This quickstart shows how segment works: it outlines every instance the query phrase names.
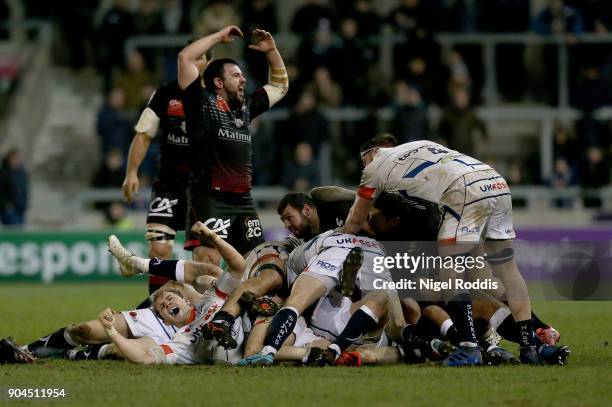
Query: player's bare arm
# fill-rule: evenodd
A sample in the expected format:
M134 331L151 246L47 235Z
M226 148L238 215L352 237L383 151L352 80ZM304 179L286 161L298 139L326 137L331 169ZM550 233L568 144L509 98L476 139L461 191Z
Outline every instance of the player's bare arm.
M289 82L287 72L282 58L277 48L272 35L266 31L261 29L257 29L252 32L254 40L253 44L249 45L249 48L266 54L267 59L269 66L269 71L268 82L264 87L269 99L270 108L283 98L288 93Z
M241 30L235 26L228 26L217 32L204 37L190 44L181 51L178 55L178 79L179 85L182 89L186 89L191 83L199 77L200 73L198 66L198 60L211 49L216 45L220 43L229 43L234 41L236 37L243 37Z
M114 311L108 307L99 314L98 319L102 325L108 337L129 362L141 364L156 364L156 359L152 352L143 348L142 343L136 340L126 338L116 330L114 326L115 320Z
M367 218L370 211L374 205L374 200L362 198L357 194L353 205L351 208L344 226L339 230L343 233L355 234L367 226Z
M221 238L219 238L217 234L201 222L197 221L192 228L192 232L199 234L210 240L223 258L228 264L231 272L241 275L246 265L244 258L234 247Z
M133 139L129 149L126 174L122 187L124 197L128 203L132 203L139 190L140 185L138 175L138 170L145 157L151 143L151 136L147 133L137 132ZM150 108L146 108L152 112L146 115L155 115ZM159 119L157 119L157 123L159 123Z

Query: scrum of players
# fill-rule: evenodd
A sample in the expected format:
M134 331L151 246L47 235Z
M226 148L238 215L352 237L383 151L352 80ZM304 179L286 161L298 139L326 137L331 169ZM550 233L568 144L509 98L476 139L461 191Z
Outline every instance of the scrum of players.
M148 273L150 296L133 310L117 312L108 307L92 320L63 327L22 347L9 338L0 340L0 363L30 363L39 358L64 357L73 360L120 358L139 364L201 364L218 363L246 366L292 363L317 366L436 362L448 367L509 364L564 364L571 350L558 344L560 333L533 314L525 284L514 261L510 192L503 178L486 164L435 143L423 140L399 145L392 136L376 136L359 150L365 169L356 192L337 187L317 187L309 194L289 193L279 202L277 211L290 236L280 241L265 241L250 193L252 171L249 127L251 119L269 109L288 92L288 75L271 34L263 30L254 30L252 49L266 54L270 72L268 84L245 96L246 81L237 63L224 58L207 63L205 56L216 44L229 43L244 35L237 27L230 26L190 44L178 55L178 81L159 88L136 124L123 191L129 202L138 190L137 170L152 138L161 132L161 157L145 228L150 258L141 258L127 251L116 236L109 236L108 245L124 277ZM374 271L375 259L386 255L385 242L398 242L406 251L415 250L413 242L433 242L437 254L458 259L487 251L485 269L465 271L464 276L475 279L497 275L501 287L495 291L459 289L416 293L374 288L374 280L393 282L391 270ZM193 261L171 260L173 239L185 224L186 248L193 251ZM443 280L456 278L455 270L445 266L437 271L421 270L424 279ZM502 338L520 345L519 357L498 345Z
M482 358L475 363L466 356L459 324L452 317L452 307L441 299L419 300L400 298L395 290L377 290L373 288L373 279L393 280L389 272L374 273L374 257L385 255L384 241L434 241L442 218L437 205L417 198L406 198L395 192L383 192L374 201L363 229L355 234L344 233L340 228L355 197L355 192L336 187L319 187L309 194L289 193L279 202L277 212L290 235L282 241L267 241L257 246L245 257L200 221L190 231L211 241L224 261L224 267L204 262L140 258L126 250L115 235L108 238L109 250L119 263L121 273L126 277L146 273L171 280L152 294L150 308L118 313L109 308L101 312L97 319L64 328L21 347L5 339L2 346L5 362L30 362L36 359L61 355L73 360L109 358L123 358L139 364L204 364L219 363L246 366L288 363L317 366L436 362L446 366L517 364L565 364L570 348L556 344L560 336L555 329L539 321L533 335L537 360L519 358L499 345L501 338L522 344L521 331L498 291L470 292L475 333ZM411 149L415 146L404 145L393 148Z

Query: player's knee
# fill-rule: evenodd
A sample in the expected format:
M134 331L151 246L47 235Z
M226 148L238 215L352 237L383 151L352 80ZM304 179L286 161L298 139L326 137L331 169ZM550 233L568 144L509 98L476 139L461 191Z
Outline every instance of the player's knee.
M157 224L148 224L145 234L145 238L149 244L149 257L156 257L167 258L171 256L174 241L176 234L175 230L165 225Z
M68 333L73 340L78 343L82 344L86 343L92 339L92 328L89 323L80 323L82 324L75 325L68 328Z

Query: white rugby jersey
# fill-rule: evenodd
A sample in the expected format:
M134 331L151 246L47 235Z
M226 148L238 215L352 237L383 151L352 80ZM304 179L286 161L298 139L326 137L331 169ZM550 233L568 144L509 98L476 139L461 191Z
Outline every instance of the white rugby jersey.
M229 363L234 363L242 357L242 344L244 340L244 335L241 318L237 318L233 328L237 334L237 339L239 346L235 349L226 350L213 340L207 340L202 337L204 327L222 307L226 300L210 291L199 304L193 308L189 323L177 331L171 342L160 345L164 352L166 359L164 363L171 364L198 364L218 362Z
M310 264L318 255L321 260L325 255L325 250L332 248L345 248L347 251L355 247L360 247L364 255L364 260L356 278L356 284L363 290L371 290L374 278L381 278L391 282L391 277L388 271L378 274L373 273L374 257L385 256L385 251L382 245L376 240L370 237L345 234L332 230L323 233L319 235L297 248L291 253L287 262L287 276L288 284L291 285L297 278ZM336 259L324 259L327 261L334 263ZM332 264L340 269L341 264ZM344 257L340 262L344 262Z
M460 177L468 173L493 169L488 165L473 158L430 141L422 140L407 143L391 148L380 148L373 161L364 168L361 181L357 191L358 195L365 199L376 199L383 191L398 191L402 194L418 197L432 202L439 203L442 196L451 184Z

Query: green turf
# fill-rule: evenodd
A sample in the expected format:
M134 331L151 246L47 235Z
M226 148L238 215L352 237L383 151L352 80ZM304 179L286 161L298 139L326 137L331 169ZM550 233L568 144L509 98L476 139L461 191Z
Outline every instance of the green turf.
M612 302L538 302L534 307L540 315L561 331L563 342L572 346L572 355L566 367L531 367L527 366L450 369L431 365L325 369L284 367L245 369L228 367L192 366L138 366L122 362L70 362L59 360L49 360L30 365L0 366L0 388L5 393L7 387L65 388L69 396L53 405L106 406L132 405L136 406L179 405L226 406L312 406L331 405L406 406L420 405L443 406L477 405L496 406L604 406L612 404L612 347L607 345L612 337ZM3 284L0 288L0 336L12 335L22 343L71 322L77 322L93 318L106 306L127 309L143 298L144 286L140 284L99 284L86 285L68 284L43 285L31 284ZM43 404L36 401L1 403L6 405Z

